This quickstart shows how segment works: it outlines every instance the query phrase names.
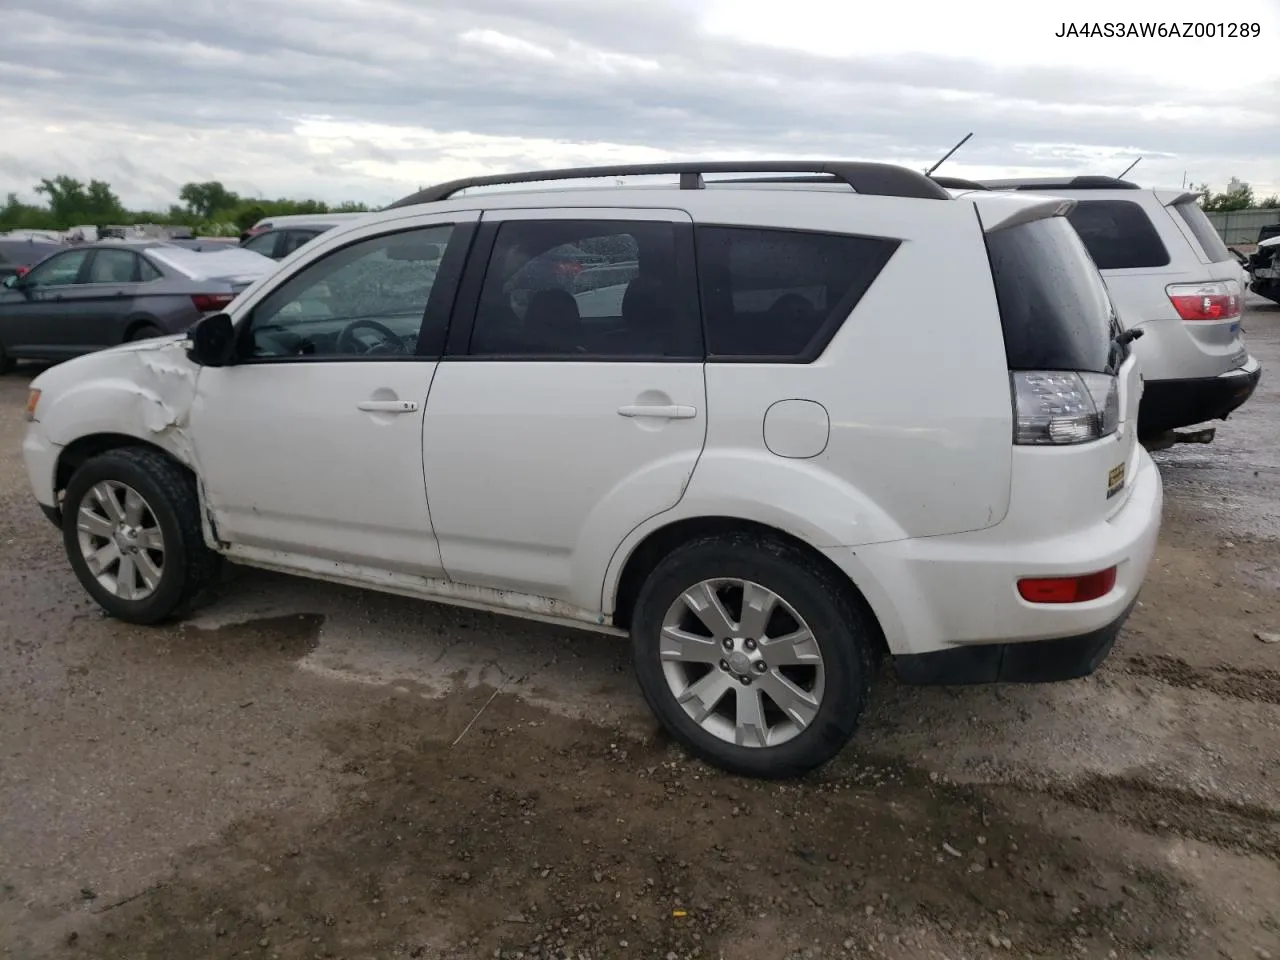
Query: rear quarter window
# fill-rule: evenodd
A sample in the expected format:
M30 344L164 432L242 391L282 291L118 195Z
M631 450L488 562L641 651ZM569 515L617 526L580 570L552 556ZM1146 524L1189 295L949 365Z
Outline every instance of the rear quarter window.
M987 236L987 247L1004 335L1009 370L1052 370L1111 373L1113 359L1114 311L1104 283L1079 234L1064 217L1051 217L995 231Z
M1235 259L1211 222L1197 203L1190 200L1174 204L1171 209L1174 215L1181 217L1193 234L1209 261L1216 263Z
M1083 241L1087 250L1100 270L1151 268L1167 266L1172 260L1156 229L1142 206L1132 201L1122 200L1081 200L1067 217Z
M819 356L898 248L900 240L794 230L707 226L696 228L697 256L709 358L808 363Z

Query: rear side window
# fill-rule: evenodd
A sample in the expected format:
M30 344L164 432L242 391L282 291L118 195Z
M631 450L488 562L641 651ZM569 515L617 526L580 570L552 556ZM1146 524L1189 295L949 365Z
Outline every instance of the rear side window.
M1100 270L1148 268L1167 266L1171 261L1170 256L1145 210L1137 203L1125 200L1090 200L1078 202L1069 219Z
M987 236L987 246L1003 329L1009 370L1056 370L1111 373L1113 311L1107 290L1079 235L1063 217L1051 217L995 231Z
M808 362L818 357L899 246L898 240L809 232L727 227L701 227L697 229L697 253L709 356L714 359L763 358L786 362Z
M1210 221L1198 204L1190 200L1174 204L1171 208L1175 214L1181 217L1192 232L1210 262L1216 263L1235 259Z

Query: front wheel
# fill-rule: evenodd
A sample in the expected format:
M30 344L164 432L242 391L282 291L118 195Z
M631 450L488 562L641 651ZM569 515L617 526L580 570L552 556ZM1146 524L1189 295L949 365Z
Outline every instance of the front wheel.
M126 342L135 342L164 336L166 334L160 328L150 324L143 324L130 331L126 338Z
M693 754L731 773L768 778L800 776L832 759L851 738L868 697L873 669L873 626L832 572L798 548L766 538L746 535L698 539L678 549L657 566L640 592L632 625L634 665L646 700L667 730Z
M141 448L124 448L107 451L85 462L74 473L66 489L62 509L63 542L73 569L87 592L109 615L131 623L152 624L185 611L200 592L216 578L219 557L203 543L196 483L188 471L160 451Z

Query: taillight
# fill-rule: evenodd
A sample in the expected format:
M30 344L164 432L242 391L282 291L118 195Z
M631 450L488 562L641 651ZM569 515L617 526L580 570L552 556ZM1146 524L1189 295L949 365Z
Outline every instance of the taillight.
M1063 577L1037 578L1024 578L1017 581L1017 588L1022 599L1032 603L1080 603L1104 597L1115 587L1118 569L1114 566L1105 570L1089 574Z
M1167 285L1166 292L1180 318L1186 321L1218 321L1238 318L1241 313L1241 299L1234 283L1221 281L1213 282Z
M231 304L235 298L235 294L217 293L211 294L195 294L191 296L192 303L199 312L216 312L224 309Z
M1020 445L1068 445L1094 441L1115 433L1119 428L1120 412L1118 377L1103 374L1047 371L1017 371L1011 373L1015 413L1014 443Z

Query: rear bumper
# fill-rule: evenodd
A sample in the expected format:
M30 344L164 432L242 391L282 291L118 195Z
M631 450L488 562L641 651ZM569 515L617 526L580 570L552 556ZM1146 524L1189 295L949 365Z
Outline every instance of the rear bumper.
M1012 643L957 647L925 654L898 656L893 659L895 671L902 682L917 685L968 685L1000 682L1023 683L1054 682L1080 678L1092 674L1108 656L1136 601L1130 601L1118 618L1100 628L1072 637L1034 642Z
M1140 435L1150 437L1175 429L1214 420L1224 419L1247 401L1253 393L1260 379L1262 367L1257 358L1250 357L1244 367L1214 378L1146 380L1139 413Z

